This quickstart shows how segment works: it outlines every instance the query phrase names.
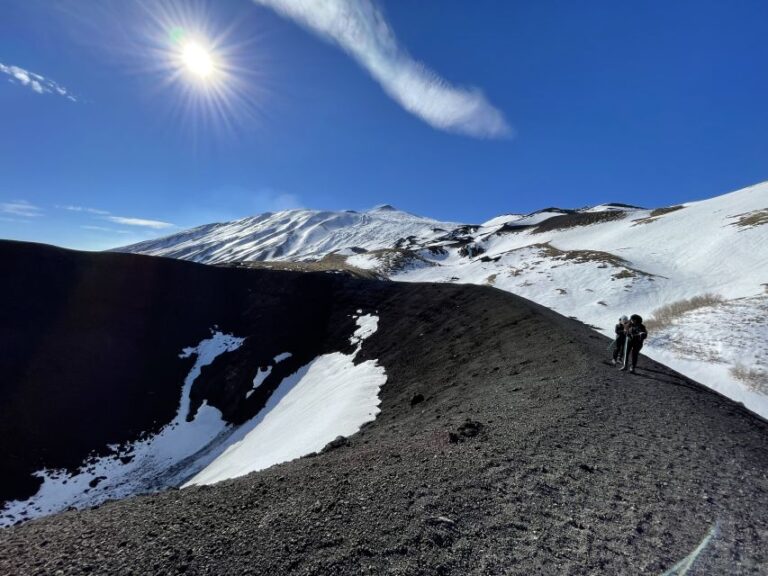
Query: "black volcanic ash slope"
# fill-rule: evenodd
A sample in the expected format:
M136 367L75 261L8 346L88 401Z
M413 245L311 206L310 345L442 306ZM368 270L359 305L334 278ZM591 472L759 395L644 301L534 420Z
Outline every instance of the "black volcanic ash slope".
M379 330L364 343L361 356L378 359L387 372L379 418L338 448L210 487L178 490L106 504L93 510L65 513L0 531L0 573L211 574L663 574L704 542L705 546L687 574L766 574L768 567L768 424L729 400L645 358L637 377L619 373L603 363L607 341L587 328L522 299L489 287L401 284L358 280L337 276L239 271L238 282L248 283L249 273L274 287L276 306L299 290L301 281L328 287L311 295L330 312L326 318L342 318L333 310L378 310ZM198 288L190 283L187 298Z
M350 347L345 337L355 329L351 316L332 304L333 278L327 275L276 274L202 266L170 259L106 253L82 253L29 243L0 242L0 261L6 281L0 284L0 456L3 467L0 501L26 498L35 493L41 481L30 474L43 468L75 470L90 454L104 454L107 444L122 444L158 430L176 416L183 382L195 359L178 357L182 350L210 336L211 327L247 339L238 350L224 354L203 370L191 390L190 416L204 400L221 410L227 422L240 423L257 414L280 379L322 353ZM294 355L277 366L262 387L245 399L258 368L286 350Z

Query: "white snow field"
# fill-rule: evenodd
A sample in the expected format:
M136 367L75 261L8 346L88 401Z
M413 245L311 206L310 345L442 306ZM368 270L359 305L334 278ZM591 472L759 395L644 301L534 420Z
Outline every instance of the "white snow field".
M291 259L296 260L318 259L332 253L345 258L348 265L378 272L399 281L429 281L486 284L515 293L589 324L610 337L619 315L637 313L648 320L659 307L706 295L717 295L721 302L679 314L652 329L644 353L746 405L754 411L768 418L768 337L765 312L768 305L768 183L762 183L714 198L655 210L606 203L574 212L600 221L538 231L536 227L566 213L553 207L527 215L507 214L493 218L478 226L458 225L421 218L386 207L363 213L296 211L267 214L231 223L205 226L162 239L124 248L128 251L190 259L210 263L243 260ZM413 254L407 266L390 266L390 250L407 248Z
M0 512L0 527L11 525L20 519L26 520L58 512L70 506L81 508L96 505L108 499L117 499L178 485L199 472L191 483L202 484L242 475L316 451L338 436L352 434L378 414L379 390L386 380L384 369L371 359L356 365L352 362L362 346L362 341L376 331L378 318L369 314L357 318L358 327L350 341L358 347L351 356L337 353L320 356L281 383L259 414L250 421L238 427L227 424L218 409L203 403L190 422L186 420L190 405L190 391L203 366L210 364L221 354L241 347L245 339L212 331L211 337L182 352L181 357L196 356L196 361L185 380L176 417L158 433L124 448L114 447L114 454L87 460L76 474L70 474L64 470L41 470L36 474L44 480L41 488L30 499L8 502ZM266 371L258 370L253 389L261 385L271 368ZM282 353L273 359L275 365L289 357L291 353Z
M357 318L358 328L351 339L351 344L357 344L355 351L348 355L337 352L320 356L283 381L271 396L265 408L253 419L239 428L232 437L223 453L183 486L210 484L227 479L237 477L318 451L339 436L348 436L357 432L364 423L374 420L380 409L379 391L386 381L385 370L371 359L354 365L354 359L360 350L362 341L376 331L378 318L369 314Z

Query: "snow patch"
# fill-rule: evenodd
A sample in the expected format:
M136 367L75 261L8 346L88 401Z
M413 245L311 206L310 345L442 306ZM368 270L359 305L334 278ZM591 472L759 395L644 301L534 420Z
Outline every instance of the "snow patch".
M348 436L357 432L364 423L374 420L380 409L379 391L386 381L385 371L374 359L355 364L354 360L362 347L362 342L377 330L378 317L368 314L357 318L357 329L349 341L358 346L349 356L338 352L319 356L282 381L269 399L264 409L252 420L244 425L230 438L231 442L221 455L182 487L210 484L250 473L318 451L338 436Z
M264 370L260 370L262 369L258 367L256 375L253 380L253 384L251 389L246 393L246 398L250 397L256 389L258 389L270 374L273 366L269 366Z
M133 443L124 451L117 453L117 446L112 446L116 454L86 460L78 472L71 474L64 470L42 469L34 474L44 481L37 493L28 499L8 502L0 513L0 526L8 526L20 519L30 519L58 512L70 506L81 508L96 505L108 499L116 499L169 487L178 482L178 475L170 472L178 464L202 450L229 427L222 418L220 411L204 402L191 421L187 421L190 403L190 391L203 366L211 364L222 354L238 349L246 339L213 331L211 337L200 342L197 346L184 349L180 358L196 356L196 360L185 380L176 417L153 436Z
M346 263L357 268L367 270L374 270L381 266L381 262L375 255L369 254L357 254L347 258Z
M287 352L280 354L273 359L273 364L269 365L266 369L257 368L257 372L254 378L252 387L246 394L246 399L252 395L257 388L259 388L266 379L271 373L273 365L275 365L284 360L291 357L291 353Z
M358 327L350 338L350 343L360 345L362 341L366 339L371 335L377 331L378 325L378 317L371 314L366 314L357 318L357 325Z

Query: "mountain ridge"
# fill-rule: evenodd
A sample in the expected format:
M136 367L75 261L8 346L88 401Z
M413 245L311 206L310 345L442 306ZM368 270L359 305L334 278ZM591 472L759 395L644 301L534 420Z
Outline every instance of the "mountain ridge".
M568 316L574 316L609 335L618 316L635 312L657 321L645 352L767 416L768 408L768 321L760 321L768 307L767 277L768 253L760 248L768 244L768 183L762 183L713 198L652 209L610 203L579 209L546 208L527 214L500 215L480 224L450 224L391 212L387 221L373 219L365 223L350 222L332 231L313 230L308 240L302 239L308 228L301 222L287 220L283 231L262 241L252 237L244 248L236 230L220 230L203 245L174 240L130 246L126 250L227 264L263 261L317 262L327 269L350 269L399 281L427 281L490 284L534 300ZM661 324L655 317L672 304L682 310L689 302L710 301L709 305L678 314ZM726 319L735 324L731 332L721 330L719 323ZM711 338L701 338L702 325ZM741 330L740 325L753 325L753 330Z

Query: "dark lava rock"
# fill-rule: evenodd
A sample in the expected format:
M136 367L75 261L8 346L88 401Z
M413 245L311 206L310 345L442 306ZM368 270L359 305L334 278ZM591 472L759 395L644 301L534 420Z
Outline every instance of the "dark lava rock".
M415 394L411 399L410 404L412 407L417 405L421 403L425 400L423 395L419 393L420 394Z
M88 484L90 488L94 488L98 486L98 484L107 479L107 477L105 476L98 476L94 478Z
M479 422L469 419L467 419L463 424L458 427L458 433L463 436L469 438L477 436L481 431L483 429L483 425Z

